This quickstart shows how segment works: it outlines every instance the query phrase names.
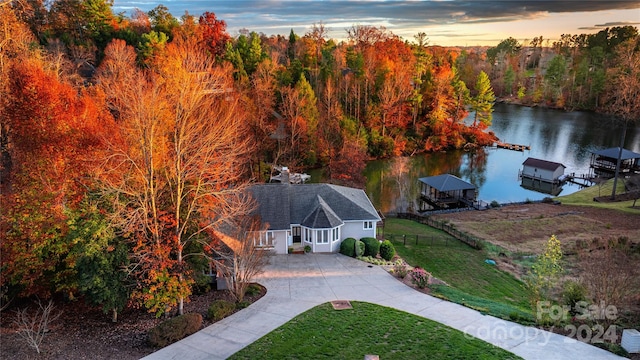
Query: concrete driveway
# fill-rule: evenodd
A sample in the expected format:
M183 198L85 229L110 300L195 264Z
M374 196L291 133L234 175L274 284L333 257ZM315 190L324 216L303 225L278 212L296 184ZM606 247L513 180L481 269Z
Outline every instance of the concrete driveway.
M265 272L255 280L267 288L267 294L249 307L226 318L180 341L149 355L144 359L225 359L290 320L297 315L317 305L334 300L357 300L394 308L442 323L507 350L526 359L550 360L555 359L624 359L599 348L559 335L495 318L457 304L441 300L414 290L400 282L381 267L372 265L338 254L308 254L304 255L271 255Z

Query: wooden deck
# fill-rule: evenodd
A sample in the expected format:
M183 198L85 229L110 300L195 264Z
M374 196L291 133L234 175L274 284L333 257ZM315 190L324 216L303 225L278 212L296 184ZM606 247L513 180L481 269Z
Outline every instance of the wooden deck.
M496 147L499 148L517 151L531 150L531 147L528 145L523 145L515 144L500 142L496 142Z

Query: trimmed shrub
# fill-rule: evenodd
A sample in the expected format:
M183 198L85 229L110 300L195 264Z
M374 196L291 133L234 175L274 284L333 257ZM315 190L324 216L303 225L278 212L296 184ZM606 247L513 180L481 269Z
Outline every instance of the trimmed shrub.
M216 300L209 307L207 312L208 318L214 321L218 321L230 315L236 309L236 305L232 302L224 300Z
M355 257L355 245L356 239L352 238L348 238L344 240L343 240L340 246L340 253L346 256L353 257Z
M259 284L250 284L245 291L245 296L254 296L260 294L260 293L262 289Z
M375 257L378 255L380 247L380 243L377 239L370 237L367 237L360 239L365 245L365 247L364 256L368 256Z
M165 321L151 329L148 334L148 338L151 345L155 347L164 347L182 339L200 330L202 323L202 315L195 313L188 313Z
M385 240L380 246L380 256L384 259L388 261L392 261L391 260L395 255L395 249L393 245L389 240Z
M355 257L360 257L364 256L365 252L365 245L362 241L358 240L356 240L355 245Z

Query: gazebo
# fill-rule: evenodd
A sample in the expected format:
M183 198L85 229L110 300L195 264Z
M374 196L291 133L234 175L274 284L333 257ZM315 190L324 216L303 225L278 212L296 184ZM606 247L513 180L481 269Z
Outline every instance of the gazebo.
M593 177L598 176L609 178L614 176L617 160L620 153L620 147L614 147L593 152L591 156L590 167L590 172ZM626 149L622 149L620 172L621 176L625 176L640 173L640 154L634 152Z
M421 212L432 208L441 209L467 207L472 207L476 199L476 186L465 181L451 174L444 174L435 176L419 178L421 186L420 198L421 202Z

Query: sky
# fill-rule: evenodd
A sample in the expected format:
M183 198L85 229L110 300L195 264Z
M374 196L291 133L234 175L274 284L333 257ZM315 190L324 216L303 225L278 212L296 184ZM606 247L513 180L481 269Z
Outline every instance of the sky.
M242 29L270 35L279 34L288 36L292 28L300 36L308 32L313 24L321 23L329 30L328 37L342 41L346 36L346 29L354 25L382 26L406 40L413 41L416 33L426 32L430 45L453 46L494 46L508 37L513 37L523 44L538 36L554 41L564 34L595 33L607 27L630 25L640 27L640 0L629 0L509 1L489 1L427 0L394 1L390 0L360 1L288 0L284 1L264 0L167 0L163 2L142 0L114 0L113 9L115 13L124 12L128 16L135 7L147 12L162 3L178 19L186 11L197 16L206 11L212 12L227 23L227 32L234 36Z

